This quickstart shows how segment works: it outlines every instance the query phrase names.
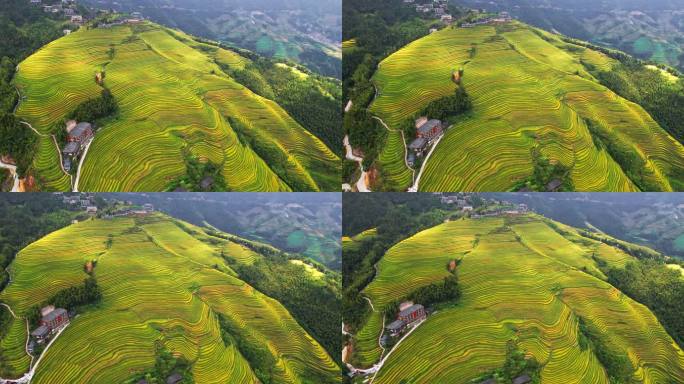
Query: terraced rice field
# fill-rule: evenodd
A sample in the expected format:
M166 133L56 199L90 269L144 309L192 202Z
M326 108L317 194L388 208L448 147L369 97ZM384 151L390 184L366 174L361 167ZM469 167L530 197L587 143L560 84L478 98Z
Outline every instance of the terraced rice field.
M541 377L543 383L608 383L605 370L590 349L582 350L578 344L578 317L582 317L596 326L610 341L610 349L626 352L635 368L634 379L644 383L684 382L684 354L646 307L632 300L604 281L597 272L590 255L597 253L613 266L623 263L632 258L616 249L572 233L564 236L547 224L550 220L531 214L513 219L508 218L465 219L445 223L421 232L391 248L379 263L377 278L363 291L380 307L392 300L401 298L412 289L441 279L446 273L446 263L453 258L462 260L457 269L462 295L459 304L434 313L394 350L378 373L373 383L421 382L466 383L484 372L501 367L504 361L507 340L516 339L520 347L542 364ZM563 230L570 228L554 223Z
M95 273L103 293L103 302L76 317L45 354L37 369L32 383L80 382L120 383L136 371L151 368L154 364L155 343L160 342L174 354L181 355L192 363L192 371L196 383L258 383L253 370L234 344L224 345L216 314L228 316L249 335L250 340L266 347L277 361L273 374L276 383L339 382L340 370L327 353L292 317L282 305L235 277L220 257L220 248L243 263L263 256L241 246L210 245L199 240L206 236L198 227L185 226L198 232L196 236L188 234L166 216L158 215L138 223L130 218L85 221L52 233L23 249L10 267L12 282L0 295L0 300L8 304L21 317L30 306L40 302L61 289L81 283L86 276L82 269L86 260L98 259ZM3 346L22 345L12 349L10 362L18 374L28 369L28 357L22 351L26 336L22 327L13 325L9 334L2 342ZM113 237L111 249L105 246L110 233Z
M473 102L473 111L467 116L461 116L447 132L428 162L421 178L419 189L425 191L506 191L533 173L532 149L536 148L545 156L570 168L574 189L581 191L633 191L638 189L607 151L595 145L584 121L590 117L645 160L645 178L662 191L684 189L681 175L684 170L684 147L662 129L641 107L618 96L603 86L585 69L580 60L606 71L615 62L601 53L563 42L555 35L535 30L517 21L503 26L481 26L473 28L445 28L413 42L383 60L373 78L379 93L370 109L393 129L431 101L455 92L455 84L450 80L453 69L464 68L463 83ZM403 144L390 134L378 159L392 189L404 190L410 186L403 163Z
M241 122L262 141L283 154L287 163L276 166L288 168L301 187L311 190L335 190L339 188L339 158L316 137L302 127L276 103L255 94L223 72L217 62L241 70L249 60L232 52L196 42L190 36L149 23L138 27L120 26L109 29L83 29L52 42L21 63L15 82L25 97L16 113L42 133L48 133L52 125L59 122L81 102L99 95L101 89L94 80L95 73L105 70L105 86L110 89L120 107L117 117L104 122L98 131L83 165L78 190L99 191L163 191L170 181L185 174L184 152L221 165L228 188L239 191L287 191L293 189L271 169L275 164L269 164L238 138L226 117L231 117ZM66 190L70 187L59 167L57 150L41 140L34 166L38 177L45 189Z

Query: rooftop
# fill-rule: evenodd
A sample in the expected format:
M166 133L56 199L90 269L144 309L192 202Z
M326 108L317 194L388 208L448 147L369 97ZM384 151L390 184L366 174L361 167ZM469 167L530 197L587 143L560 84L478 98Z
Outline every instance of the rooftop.
M390 330L396 330L400 329L404 326L404 322L401 320L395 320L385 327Z
M406 316L410 314L419 310L422 310L424 307L420 304L415 304L399 312L399 316Z
M46 315L43 318L44 321L51 321L55 319L57 317L61 315L66 315L67 311L63 308L56 308L56 309L50 312Z
M513 384L525 384L530 382L531 380L530 376L529 376L525 374L518 377L513 380Z
M48 332L49 331L47 327L43 325L41 325L32 332L31 331L31 336L37 337L41 337L46 335Z
M62 152L65 154L73 154L78 152L80 147L79 148L79 144L76 142L71 142L67 143Z
M436 119L433 119L429 120L418 128L418 132L421 133L427 132L438 126L441 127L441 121Z
M87 129L92 129L92 127L90 123L84 122L82 122L77 124L75 128L72 129L69 133L70 136L82 136Z
M409 144L409 149L420 149L424 148L427 142L427 140L426 139L421 137L414 140Z

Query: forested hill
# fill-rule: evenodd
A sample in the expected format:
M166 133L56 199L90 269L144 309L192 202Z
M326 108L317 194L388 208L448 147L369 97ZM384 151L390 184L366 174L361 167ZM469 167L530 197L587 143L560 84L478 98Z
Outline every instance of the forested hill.
M12 282L0 295L0 301L10 307L14 314L0 332L0 345L3 349L0 378L19 377L28 371L31 360L24 347L27 336L25 320L33 321L32 313L43 305L59 303L77 315L51 344L35 367L31 383L78 382L136 383L143 378L165 381L173 371L182 374L184 383L236 382L243 383L340 383L340 371L331 351L339 349L339 276L310 260L294 258L270 246L249 241L226 233L200 228L159 213L152 213L146 216L88 219L51 233L21 250L10 267ZM86 287L100 292L87 302L69 298L85 281Z
M19 125L13 114L14 109L17 102L17 94L12 82L17 64L45 44L62 36L62 27L66 24L62 18L43 12L42 8L31 4L25 0L3 0L0 4L0 61L0 155L10 155L16 163L19 173L24 174L31 164L36 140L31 131ZM5 169L0 169L0 183L10 175L4 173Z
M15 81L23 97L15 114L38 131L37 143L30 169L36 190L67 190L77 187L81 190L119 191L202 191L308 191L335 190L339 188L339 158L333 151L341 135L334 122L339 116L341 93L338 81L316 75L299 66L271 61L246 51L233 49L149 22L114 24L123 15L103 15L71 34L55 41L21 63ZM60 165L60 156L52 138L64 138L64 121L78 116L95 124L95 136L82 163L67 170ZM113 108L100 108L105 98ZM93 73L100 73L101 81L94 78Z

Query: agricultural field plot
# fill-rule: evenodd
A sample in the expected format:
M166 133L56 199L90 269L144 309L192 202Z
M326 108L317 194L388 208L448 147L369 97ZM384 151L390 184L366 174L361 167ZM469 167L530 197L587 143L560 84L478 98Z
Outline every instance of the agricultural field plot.
M396 348L391 353L374 379L373 383L423 382L466 383L485 372L502 367L505 360L506 342L516 340L520 348L540 362L542 383L609 383L606 371L590 348L582 349L579 345L579 318L593 325L610 340L610 349L625 352L635 368L634 379L644 383L679 382L684 380L684 353L666 332L649 309L624 295L589 269L592 253L609 254L601 243L572 233L563 236L546 224L548 220L529 214L525 221L482 219L468 219L445 223L419 233L390 249L379 264L377 276L365 292L381 305L401 297L403 293L439 279L446 273L446 261L464 254L456 270L462 295L457 305L441 309L433 314ZM616 250L608 263L618 265L630 257ZM464 236L473 236L476 232L477 241L464 252ZM402 265L401 273L388 265Z
M580 60L602 69L609 69L615 62L601 53L561 41L558 36L534 29L516 21L503 26L480 26L473 28L448 27L412 42L383 60L373 78L379 94L371 106L371 112L379 117L392 129L398 129L401 123L430 102L453 93L456 86L451 80L452 71L464 67L463 84L473 103L473 111L457 119L441 141L425 166L418 188L423 191L506 191L532 175L534 167L533 152L537 152L571 169L569 176L576 191L634 191L640 189L604 148L596 144L584 120L591 119L644 160L643 178L649 185L663 191L684 189L680 175L684 168L684 147L659 126L641 107L618 96L603 86L585 69ZM391 189L406 190L411 184L403 158L403 142L389 135L377 161Z
M167 216L157 214L145 219L117 218L110 220L93 219L63 228L31 244L19 253L10 268L12 282L0 295L0 301L9 304L18 316L23 316L30 307L41 302L62 288L80 284L86 276L84 265L86 260L98 259L94 272L103 295L102 301L77 316L44 354L31 383L78 382L118 383L125 381L134 372L152 368L155 363L155 345L160 344L177 356L182 356L192 364L192 372L196 383L259 383L253 368L234 343L224 342L217 314L225 315L247 335L248 342L271 354L275 362L272 376L275 383L332 383L341 381L339 368L322 346L303 329L280 303L268 297L222 268L221 250L242 256L239 262L250 262L262 255L250 254L244 246L226 247L223 240L207 242L208 235L199 228L183 223L179 225ZM22 345L21 350L13 349L12 363L18 377L27 370L29 358L22 349L27 336L22 326L13 326L2 344Z
M250 61L234 52L196 42L182 32L169 30L151 23L135 27L119 26L108 29L83 29L50 43L20 64L16 83L24 97L17 111L18 117L30 123L40 132L46 134L79 104L98 95L102 89L94 80L96 72L105 71L104 86L110 89L119 106L117 115L101 123L81 169L78 190L99 191L162 191L173 180L186 174L185 156L191 155L218 165L229 189L239 191L336 190L339 186L339 158L321 141L301 126L275 102L257 95L224 73L217 63L241 69ZM34 165L39 183L46 189L66 190L70 188L68 178L59 167L59 155L56 148L48 146L48 137L42 137ZM257 153L230 125L228 117L237 120L273 154L264 159L264 152ZM283 175L274 171L274 167L288 169L288 181L283 180Z

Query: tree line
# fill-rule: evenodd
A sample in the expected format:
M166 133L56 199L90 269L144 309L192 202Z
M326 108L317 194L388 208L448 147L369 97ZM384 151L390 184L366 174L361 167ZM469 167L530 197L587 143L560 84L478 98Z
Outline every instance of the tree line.
M31 328L35 328L39 323L41 316L40 309L48 305L54 305L55 307L62 308L72 311L82 306L96 304L102 299L102 294L95 277L92 275L83 280L83 285L69 287L61 290L40 304L32 306L27 312L26 317Z

